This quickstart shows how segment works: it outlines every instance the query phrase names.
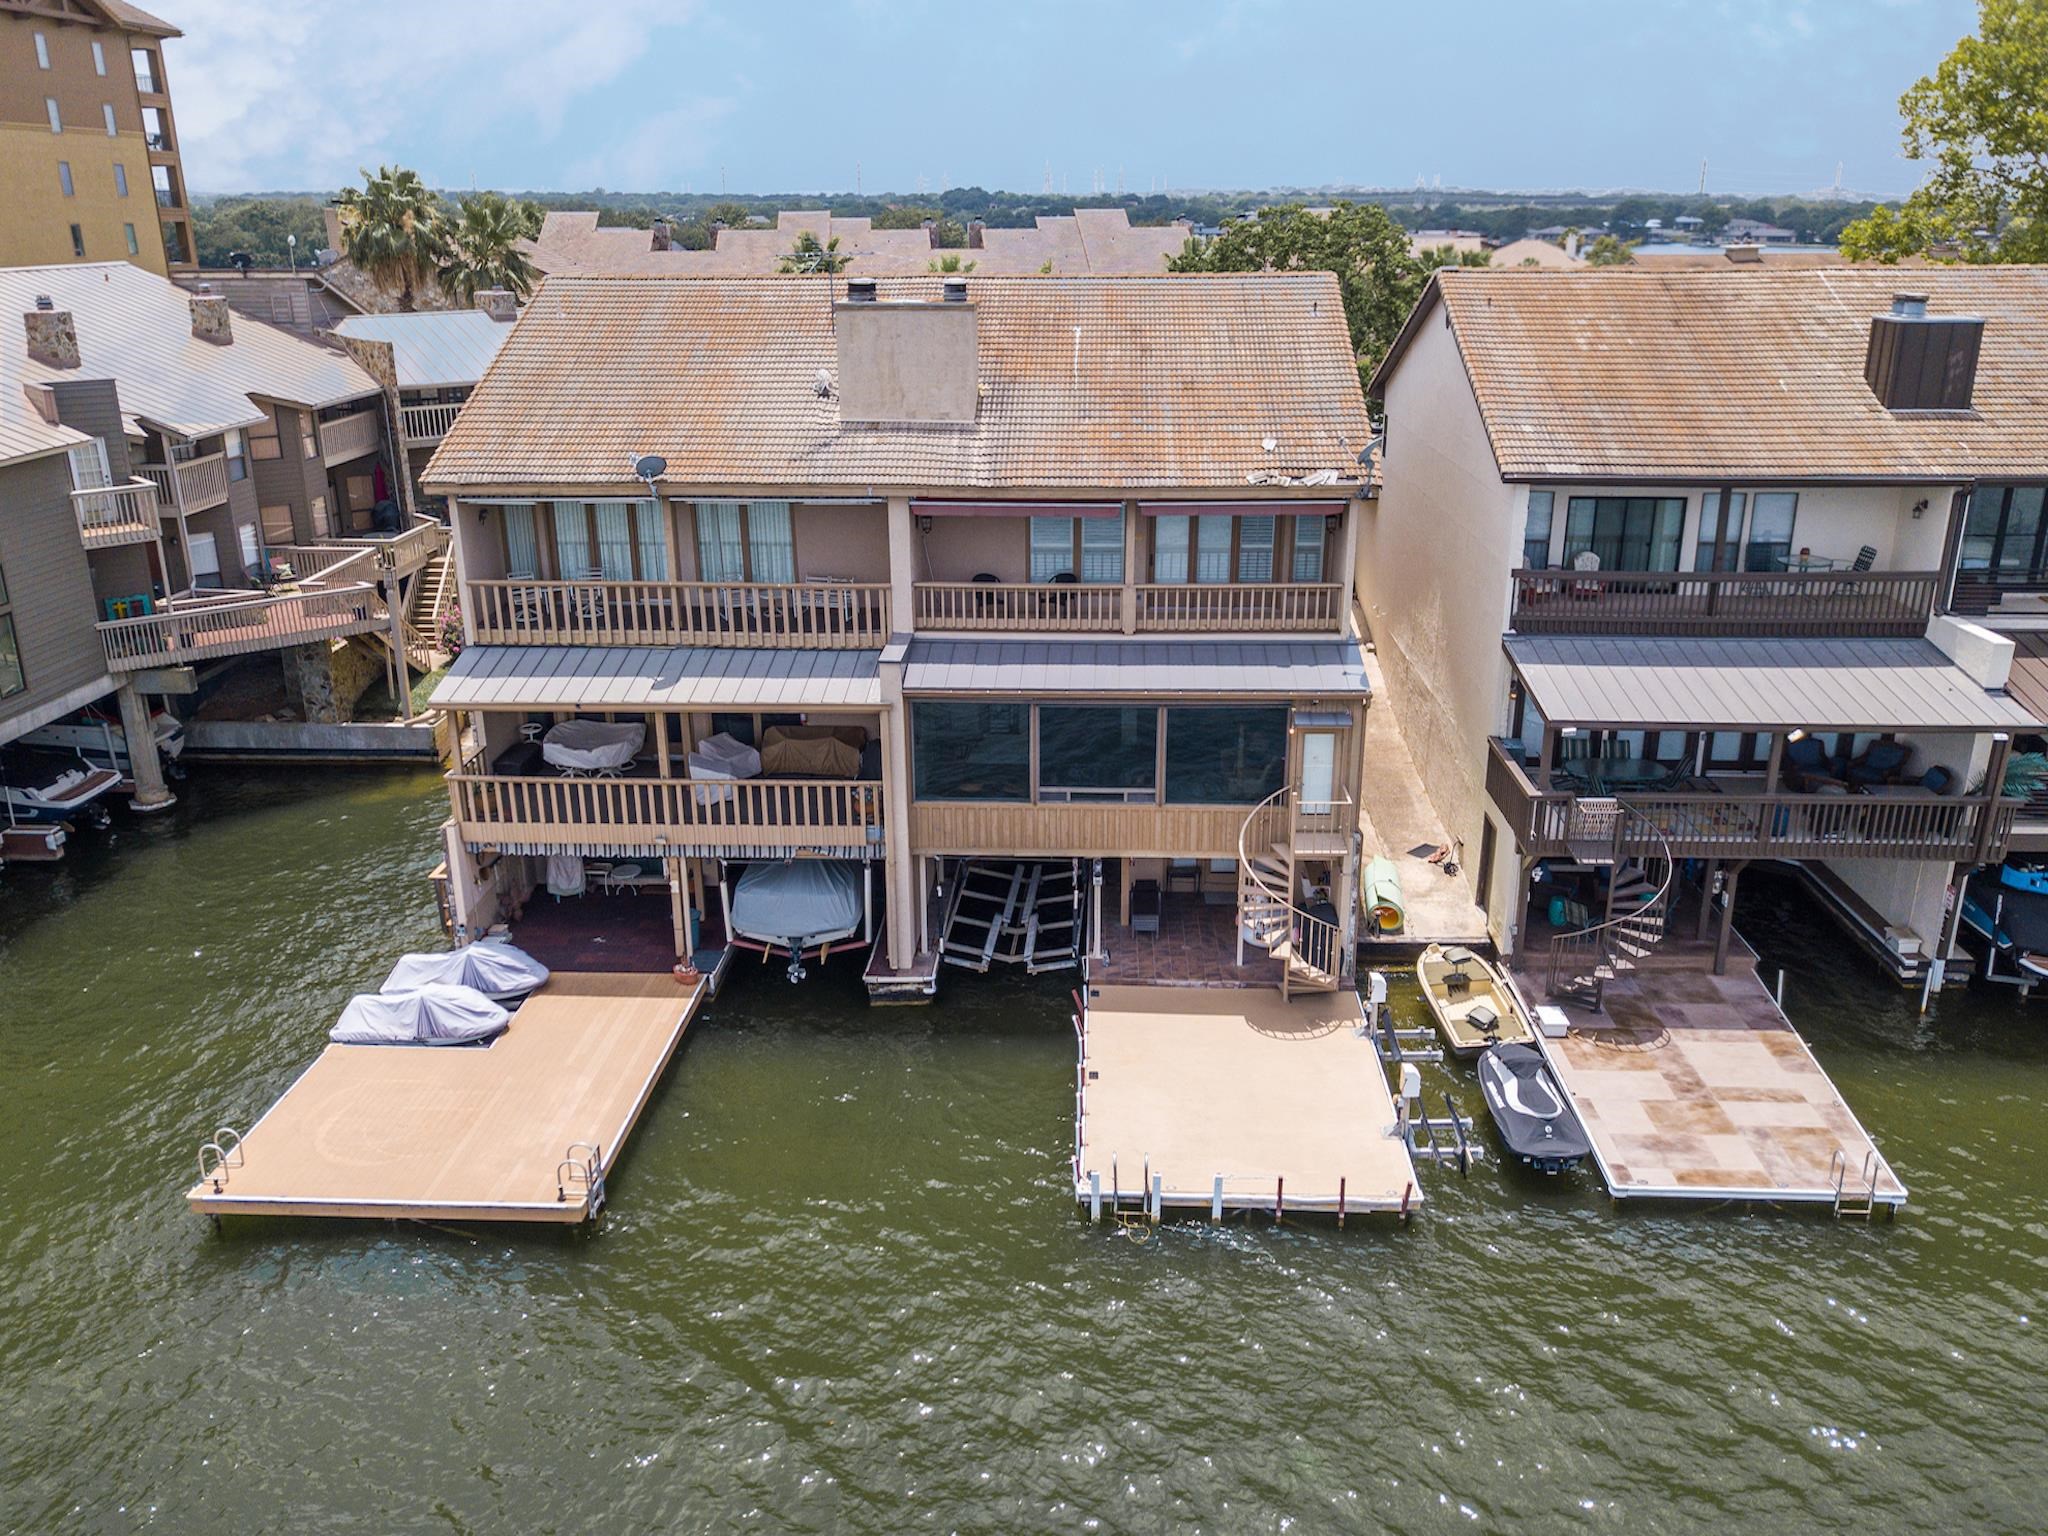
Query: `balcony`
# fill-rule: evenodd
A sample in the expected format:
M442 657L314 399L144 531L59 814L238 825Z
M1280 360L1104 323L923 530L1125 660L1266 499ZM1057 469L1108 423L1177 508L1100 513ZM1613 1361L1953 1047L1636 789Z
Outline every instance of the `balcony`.
M792 585L647 582L492 580L465 583L466 610L476 642L485 644L645 646L706 645L737 647L879 649L890 635L889 589L886 585L818 582Z
M1154 633L1240 632L1249 633L1336 633L1344 628L1344 587L1341 583L1149 584L1126 587L1103 584L1036 584L985 582L918 582L916 586L916 627L922 631Z
M765 849L879 851L882 837L882 787L878 782L758 779L717 782L657 777L579 778L551 776L518 777L487 774L476 758L448 777L456 820L465 843L531 852L570 851L660 846L677 852Z
M157 484L141 477L120 485L74 490L71 495L82 541L87 550L155 541L160 535Z
M1036 584L988 582L920 582L915 584L916 626L919 630L1000 631L1120 632L1123 627L1123 587L1093 584Z
M1506 821L1522 853L1535 857L1571 857L1592 847L1608 851L1618 835L1622 854L1646 857L1660 854L1644 823L1662 835L1674 857L1735 859L1878 858L1977 862L1999 858L2010 838L2019 801L1991 796L1940 796L1924 791L1890 790L1881 794L1806 794L1772 790L1756 776L1711 776L1691 779L1683 790L1625 794L1626 804L1644 819L1623 818L1616 834L1614 817L1601 815L1600 803L1569 790L1542 790L1530 779L1515 751L1496 740L1488 743L1487 794Z
M425 444L439 442L451 428L461 407L461 402L403 405L400 411L402 436L410 444Z
M1941 584L1939 573L1930 571L1622 572L1517 569L1514 573L1510 628L1518 633L1867 638L1924 635Z
M353 550L314 577L302 577L296 584L266 592L188 593L168 600L159 612L97 624L109 668L117 673L180 664L216 657L251 653L390 628L390 614L376 584L376 553L371 550Z
M187 515L225 503L229 497L229 483L224 454L216 453L170 463L146 463L136 467L139 476L155 485L159 506L166 512Z
M317 429L322 458L327 464L335 464L375 452L379 446L380 432L376 409L363 409L347 415L319 422Z
M1345 588L1342 583L1260 583L1246 584L1142 585L1137 588L1137 629L1141 632L1192 632L1323 633L1342 632L1346 617L1343 606Z

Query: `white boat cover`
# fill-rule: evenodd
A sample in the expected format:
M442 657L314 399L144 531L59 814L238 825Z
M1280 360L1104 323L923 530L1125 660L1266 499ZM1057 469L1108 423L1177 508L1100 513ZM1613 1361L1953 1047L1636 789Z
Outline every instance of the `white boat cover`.
M741 936L798 950L857 932L861 922L861 866L857 862L838 860L795 860L779 863L751 863L735 887L731 909L733 928Z
M383 994L412 990L432 983L468 987L496 1000L522 996L548 981L549 970L528 953L508 943L472 943L450 951L408 954L400 958L380 989Z
M573 719L554 726L543 738L543 756L548 763L560 768L588 770L624 767L632 761L644 744L646 732L644 723L613 723L584 719Z
M703 739L687 758L687 774L692 780L728 781L756 777L762 772L762 760L758 751L725 733ZM694 795L699 804L711 804L731 797L731 790L697 788Z
M548 856L546 863L546 888L549 894L559 897L568 896L581 896L585 893L587 881L585 865L581 855L570 853L556 853Z
M507 1010L469 986L431 984L405 991L357 995L350 1001L329 1036L336 1043L379 1045L461 1045L493 1038L507 1027L510 1016Z

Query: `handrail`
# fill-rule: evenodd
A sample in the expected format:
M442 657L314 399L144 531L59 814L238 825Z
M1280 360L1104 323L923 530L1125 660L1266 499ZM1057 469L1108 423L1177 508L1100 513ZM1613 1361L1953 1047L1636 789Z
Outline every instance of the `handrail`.
M293 592L170 599L157 613L97 623L110 668L132 670L288 645L340 634L362 632L388 624L388 609L375 581L366 579L375 550L351 552Z
M70 494L81 535L90 546L153 539L159 535L157 489L154 481L138 476L123 483L74 489Z
M1246 583L1139 584L1136 589L1136 628L1142 632L1170 631L1319 632L1343 629L1345 617L1343 583Z
M433 402L400 405L402 434L415 442L437 441L450 431L464 402Z
M1286 842L1293 815L1293 787L1284 786L1260 802L1246 815L1239 832L1240 907L1245 882L1266 900L1287 912L1289 953L1278 957L1284 968L1297 963L1333 977L1340 973L1341 925L1309 913L1295 902L1293 890L1276 890L1267 875L1253 862L1252 851L1255 846L1263 856L1277 843ZM1242 928L1244 913L1240 909L1239 922Z
M884 583L797 582L784 584L647 581L496 579L464 582L465 613L478 643L523 644L664 645L689 642L763 647L880 648L890 635L890 588Z
M884 813L882 785L874 780L769 779L725 780L623 776L611 778L496 774L471 770L481 766L473 759L459 772L447 773L458 821L466 832L507 834L510 842L573 843L605 842L608 829L673 841L678 833L718 833L723 841L792 846L868 847L877 843Z
M917 627L923 629L944 630L1117 632L1122 627L1123 588L1114 584L921 581L914 584Z
M157 486L160 502L174 510L189 513L207 509L228 500L229 489L224 452L218 452L164 463L148 462L136 466L137 474Z
M1562 633L1876 637L1921 635L1934 608L1942 577L1936 571L1836 570L1765 572L1685 572L1519 569L1513 570L1510 628L1519 633Z
M360 456L377 449L379 436L379 416L374 407L366 405L361 409L317 423L316 435L323 461L336 462Z
M1670 897L1677 869L1669 847L1657 829L1625 802L1579 802L1575 808L1582 835L1570 841L1592 841L1603 832L1611 847L1609 914L1603 921L1583 929L1552 936L1549 946L1548 988L1555 995L1559 990L1561 975L1587 975L1584 959L1591 958L1597 996L1599 968L1612 968L1622 952L1618 941L1630 924L1639 929L1648 917L1668 922ZM1660 866L1662 875L1653 894L1618 914L1612 912L1612 882L1627 864ZM1625 853L1624 831L1631 816L1644 823L1640 830L1655 840L1660 852L1646 857Z

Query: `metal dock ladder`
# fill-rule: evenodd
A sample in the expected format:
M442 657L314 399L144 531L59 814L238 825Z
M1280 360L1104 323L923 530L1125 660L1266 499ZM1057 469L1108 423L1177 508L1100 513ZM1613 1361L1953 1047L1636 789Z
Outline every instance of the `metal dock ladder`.
M1858 1181L1852 1185L1848 1180L1849 1167L1844 1150L1838 1146L1831 1161L1831 1181L1833 1188L1833 1211L1837 1219L1846 1216L1871 1221L1877 1206L1876 1193L1882 1162L1874 1146L1866 1155Z

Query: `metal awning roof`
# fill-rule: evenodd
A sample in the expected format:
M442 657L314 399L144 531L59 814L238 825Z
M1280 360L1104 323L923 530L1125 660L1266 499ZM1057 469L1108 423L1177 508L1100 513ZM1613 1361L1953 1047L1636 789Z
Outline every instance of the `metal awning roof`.
M1597 728L1700 729L1739 731L1805 728L1843 731L1947 730L1958 731L2026 729L2034 724L2027 711L2004 693L1986 690L1927 639L1839 639L1661 638L1511 635L1503 643L1544 721Z
M437 708L565 708L633 710L651 708L877 709L881 705L876 652L843 650L526 646L471 646L459 655L429 700Z
M1333 638L1321 641L1235 642L914 640L908 647L902 684L906 693L1005 693L1035 696L1160 694L1303 698L1370 695L1358 642Z

